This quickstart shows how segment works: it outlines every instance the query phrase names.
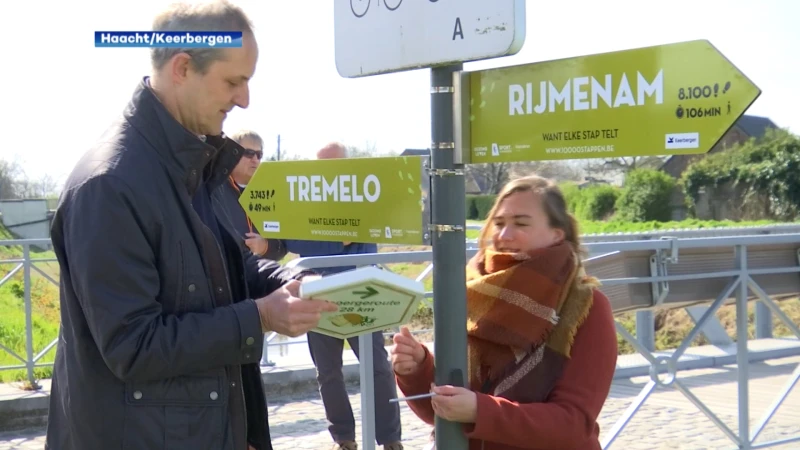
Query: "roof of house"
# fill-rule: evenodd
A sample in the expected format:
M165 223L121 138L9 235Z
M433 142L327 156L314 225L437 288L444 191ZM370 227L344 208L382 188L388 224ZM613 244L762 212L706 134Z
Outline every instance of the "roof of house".
M768 128L778 128L778 126L770 119L766 117L743 115L735 124L743 130L748 136L758 138L762 137L765 135Z

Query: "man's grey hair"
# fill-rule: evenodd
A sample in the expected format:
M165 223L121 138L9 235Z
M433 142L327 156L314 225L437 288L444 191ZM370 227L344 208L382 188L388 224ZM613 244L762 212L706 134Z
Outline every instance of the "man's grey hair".
M184 2L174 3L156 17L153 23L153 31L215 31L219 32L230 31L234 32L238 31L244 34L252 34L253 24L241 8L232 4L226 0L212 0L190 3ZM151 53L151 63L154 70L160 70L175 54L184 53L190 55L192 65L199 73L204 74L212 63L225 58L225 48L152 48Z
M263 140L259 134L254 131L248 130L240 130L233 134L229 135L230 139L240 144L244 140L250 140L256 142L261 149L263 150L264 145Z

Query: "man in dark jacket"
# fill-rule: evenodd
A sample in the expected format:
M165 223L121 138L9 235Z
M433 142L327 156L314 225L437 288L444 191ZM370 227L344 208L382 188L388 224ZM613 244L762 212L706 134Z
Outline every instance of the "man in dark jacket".
M343 377L343 357L344 340L314 332L308 332L308 346L312 360L316 367L318 384L329 424L329 431L335 443L334 450L357 450L358 446L355 437L355 421ZM389 363L382 331L371 333L374 374L376 441L386 450L402 450L400 413L398 404L388 402L397 396L397 389L394 375ZM377 244L368 243L335 242L287 240L284 243L289 252L305 257L374 253L378 253ZM346 149L341 143L330 143L317 152L317 159L346 158ZM356 269L352 266L315 269L323 276ZM358 358L360 358L358 338L349 338L348 342Z
M240 203L239 198L258 168L263 157L263 140L255 131L240 130L229 137L244 148L244 155L234 169L226 182L220 188L226 210L229 215L245 249L248 249L255 254L269 260L280 261L287 253L280 239L266 239L260 235Z
M114 122L97 144L82 157L67 181L52 223L52 243L60 265L61 325L53 376L45 450L271 450L266 404L258 363L266 330L296 337L317 326L321 312L336 310L334 305L297 298L301 273L288 273L272 261L259 266L254 254L242 251L230 221L222 219L220 199L212 194L242 157L242 147L221 135L223 119L232 108L248 106L248 81L254 73L258 49L248 19L240 9L219 1L209 5L174 7L155 19L154 30L238 30L244 33L242 48L212 49L159 48L152 51L153 76L142 79L122 116Z

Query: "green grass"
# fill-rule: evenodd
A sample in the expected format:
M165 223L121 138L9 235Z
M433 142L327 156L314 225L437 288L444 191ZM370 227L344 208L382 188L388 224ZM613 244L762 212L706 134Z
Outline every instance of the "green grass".
M0 343L21 357L26 359L26 350L24 292L24 275L22 268L0 287ZM58 287L31 268L31 291L33 346L33 352L35 356L57 337L59 326L59 306ZM19 264L7 260L21 259L23 255L22 247L17 246L11 247L0 247L0 278L3 278ZM0 382L22 381L27 379L26 369L0 370ZM33 264L58 282L58 266L56 262L36 262ZM3 349L0 349L0 367L24 365L24 363ZM54 258L54 254L50 251L43 252L31 250L31 259L47 259ZM35 368L36 378L49 378L53 372L50 367ZM37 362L42 363L53 362L55 354L55 346ZM0 225L0 240L13 239L9 232Z
M623 233L632 233L662 230L689 229L706 229L726 227L740 227L763 226L780 224L786 222L760 221L744 221L740 222L732 221L709 221L691 219L683 221L657 222L645 222L637 223L617 221L592 221L584 220L579 222L581 235L598 234ZM478 237L479 230L467 230L467 238L474 239ZM483 221L467 220L467 224L482 225Z
M9 280L0 289L0 310L4 311L0 319L0 343L21 357L26 358L25 316L23 286L21 280ZM57 337L59 319L57 290L53 289L51 283L45 279L39 278L32 281L32 310L33 350L34 356L43 349ZM0 371L0 382L21 381L27 379L27 373L25 369ZM24 363L4 350L0 349L0 367L9 366L24 365ZM49 378L53 371L50 367L35 368L35 374L37 378ZM42 363L52 362L55 355L55 348L53 348L37 362Z
M689 229L704 229L730 227L744 227L774 225L778 223L767 221L744 221L740 222L730 221L707 221L691 219L683 221L657 222L646 222L636 223L616 221L580 221L581 234L629 233L644 232L662 230Z

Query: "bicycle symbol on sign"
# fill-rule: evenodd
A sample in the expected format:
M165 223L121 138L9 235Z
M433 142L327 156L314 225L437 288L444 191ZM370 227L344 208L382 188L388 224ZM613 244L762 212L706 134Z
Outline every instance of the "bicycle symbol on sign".
M355 16L355 17L360 18L365 16L369 9L371 0L350 0L351 10ZM390 11L394 11L399 8L403 0L383 0L385 7ZM380 0L376 1L380 6Z

